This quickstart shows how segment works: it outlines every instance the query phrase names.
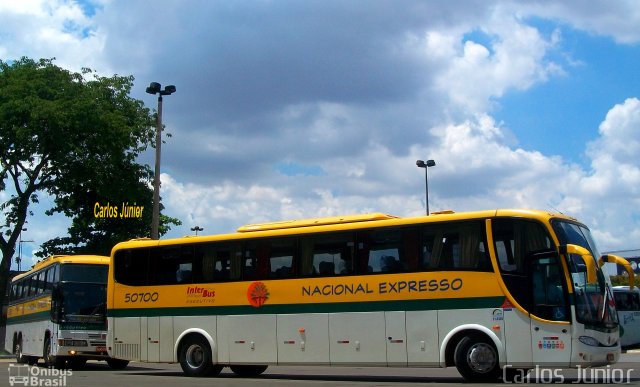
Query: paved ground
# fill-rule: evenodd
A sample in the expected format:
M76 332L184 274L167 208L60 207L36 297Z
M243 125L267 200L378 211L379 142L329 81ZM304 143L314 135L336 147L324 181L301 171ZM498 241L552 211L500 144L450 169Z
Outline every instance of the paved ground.
M89 362L84 369L56 373L40 365L32 368L15 364L9 359L1 359L0 364L0 386L10 384L10 377L23 376L30 378L26 384L17 384L25 379L14 379L14 385L43 385L107 387L140 386L138 387L171 385L190 386L240 386L244 387L267 386L413 386L424 384L432 384L440 386L457 386L464 382L454 368L442 369L342 367L295 367L271 366L262 376L255 378L241 378L234 375L226 368L219 377L201 378L189 378L184 376L178 364L159 364L131 363L127 369L119 371L111 370L104 362ZM640 385L640 353L633 352L623 355L622 362L614 367L602 368L595 374L590 370L586 370L580 375L574 370L533 370L528 383L559 382L569 383L580 382L592 383L597 382L628 382L632 385ZM476 384L464 383L471 386Z

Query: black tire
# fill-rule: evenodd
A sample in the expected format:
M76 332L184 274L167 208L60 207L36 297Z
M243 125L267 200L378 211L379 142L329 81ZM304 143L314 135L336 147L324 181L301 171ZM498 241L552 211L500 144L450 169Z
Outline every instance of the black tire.
M252 377L257 376L263 373L268 367L267 365L231 365L230 368L235 375L246 377Z
M48 367L53 367L57 369L61 369L65 368L66 364L66 358L57 356L54 356L51 352L52 340L50 337L46 337L43 352L43 358L45 367L50 368Z
M477 335L464 337L456 347L454 355L455 365L460 374L467 380L481 382L494 381L498 380L501 375L498 352L492 341L485 336Z
M87 363L87 359L75 357L72 357L68 359L68 363L69 367L70 368L74 370L82 369L85 365Z
M187 376L194 377L201 377L220 373L222 366L218 365L214 366L212 362L212 355L210 346L206 339L199 335L194 335L186 338L180 346L179 355L179 360L182 370Z
M23 355L22 344L22 338L19 338L16 342L15 346L14 347L14 354L16 358L16 362L20 364L24 364L28 362L28 358Z
M45 339L44 347L43 352L43 358L45 367L52 367L54 366L57 359L53 355L51 351L51 345L52 345L50 337L46 336Z
M120 370L125 368L128 366L129 362L128 360L110 358L106 360L106 361L110 368L117 370Z
M31 357L27 357L27 364L30 365L36 365L38 362L39 358L37 357L29 356Z

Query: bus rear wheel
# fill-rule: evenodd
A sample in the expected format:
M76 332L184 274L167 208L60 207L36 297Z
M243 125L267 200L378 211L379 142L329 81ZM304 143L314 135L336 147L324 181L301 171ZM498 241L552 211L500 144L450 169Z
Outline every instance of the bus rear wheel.
M266 365L231 365L230 367L231 371L235 374L239 376L250 377L257 376L263 373L269 367Z
M14 353L16 358L16 362L22 364L27 363L27 358L23 355L22 344L22 340L20 337L16 343L14 349Z
M472 381L496 381L500 376L499 356L495 347L489 338L479 335L464 337L457 345L454 353L455 365L460 374L467 380Z
M212 354L209 344L204 337L199 335L187 337L180 347L179 356L179 360L182 370L187 376L198 377L212 375L216 375L220 373L223 367L220 365L214 365L212 362Z

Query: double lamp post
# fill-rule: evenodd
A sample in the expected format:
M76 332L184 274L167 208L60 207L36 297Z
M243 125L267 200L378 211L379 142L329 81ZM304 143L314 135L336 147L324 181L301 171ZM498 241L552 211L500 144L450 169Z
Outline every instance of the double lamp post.
M167 85L162 91L160 83L155 82L151 82L148 88L146 88L146 92L153 95L158 94L158 104L156 126L156 154L155 161L154 184L153 202L152 223L151 239L155 240L159 239L159 201L160 179L161 142L162 143L161 135L162 127L162 108L163 96L170 95L176 91L176 87L173 85Z
M426 213L427 217L430 213L429 208L429 203L428 182L428 168L431 167L435 166L436 164L434 160L427 160L426 162L422 160L418 160L417 159L416 164L419 168L424 168L425 170L425 176L426 198Z

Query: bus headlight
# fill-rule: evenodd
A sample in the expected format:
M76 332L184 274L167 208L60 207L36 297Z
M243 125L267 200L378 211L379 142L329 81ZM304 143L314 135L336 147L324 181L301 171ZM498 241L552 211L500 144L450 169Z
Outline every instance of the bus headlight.
M586 345L595 347L599 346L599 342L595 338L588 336L580 336L579 339L580 342Z

